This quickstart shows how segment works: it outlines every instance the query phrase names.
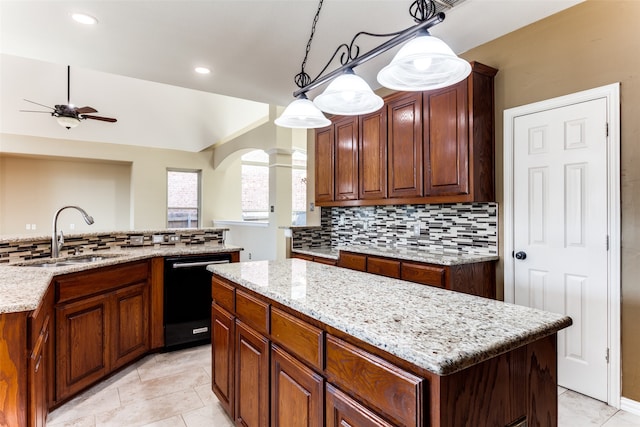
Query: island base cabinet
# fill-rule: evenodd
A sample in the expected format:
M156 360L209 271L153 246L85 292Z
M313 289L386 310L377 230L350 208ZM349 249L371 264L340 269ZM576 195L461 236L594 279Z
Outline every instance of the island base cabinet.
M236 320L235 330L236 352L235 393L235 421L237 426L248 427L268 427L269 421L269 341L239 320Z
M231 419L234 419L234 407L233 403L234 383L234 317L221 307L213 303L212 310L212 389L219 400L221 405Z
M324 382L322 377L275 345L272 345L271 354L272 363L271 384L271 395L272 403L271 426L284 427L323 427L323 404Z
M113 311L114 312L112 329L113 333L113 347L111 353L111 370L116 369L145 354L149 346L149 288L146 283L128 287L115 292L112 298L114 306Z
M361 404L354 400L331 384L327 384L326 389L326 427L342 427L346 426L359 427L394 427L394 425L386 421L370 410Z

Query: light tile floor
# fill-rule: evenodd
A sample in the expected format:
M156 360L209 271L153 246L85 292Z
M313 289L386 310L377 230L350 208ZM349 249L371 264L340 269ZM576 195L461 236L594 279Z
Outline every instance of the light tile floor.
M121 427L232 427L233 423L227 418L211 390L210 346L202 346L174 352L150 355L88 390L49 414L47 427L96 427L100 426ZM590 426L613 427L640 427L640 417L616 409L571 391L559 388L559 427L585 427Z

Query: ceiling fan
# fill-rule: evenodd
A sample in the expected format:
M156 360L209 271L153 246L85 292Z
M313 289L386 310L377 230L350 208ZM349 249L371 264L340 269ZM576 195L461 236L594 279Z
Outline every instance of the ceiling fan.
M45 111L19 110L22 112L26 112L47 113L56 118L60 125L69 129L78 126L81 120L90 119L114 123L118 119L93 115L90 113L97 113L97 110L92 107L87 106L83 107L77 107L70 103L70 65L67 68L67 104L56 105L53 107L48 106L32 101L25 99L23 100L52 110L54 111Z

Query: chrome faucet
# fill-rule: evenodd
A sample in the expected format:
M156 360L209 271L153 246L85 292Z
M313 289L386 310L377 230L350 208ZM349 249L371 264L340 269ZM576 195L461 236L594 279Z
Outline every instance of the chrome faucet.
M78 210L82 214L83 218L88 225L95 223L93 217L89 215L81 208L77 206L73 206L69 205L61 208L56 211L53 218L53 229L51 245L51 258L58 258L60 249L64 246L64 236L62 231L60 231L60 237L58 240L57 233L57 220L60 212L68 208L72 208Z

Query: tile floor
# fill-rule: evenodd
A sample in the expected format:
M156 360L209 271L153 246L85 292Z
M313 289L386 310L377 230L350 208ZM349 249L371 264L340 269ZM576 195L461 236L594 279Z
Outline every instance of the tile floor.
M96 427L100 426L121 427L143 426L148 427L233 427L232 422L227 418L211 390L210 346L203 346L174 352L150 355L83 393L49 414L47 427ZM559 427L584 427L591 426L614 427L640 427L640 417L616 409L568 390L559 389Z

